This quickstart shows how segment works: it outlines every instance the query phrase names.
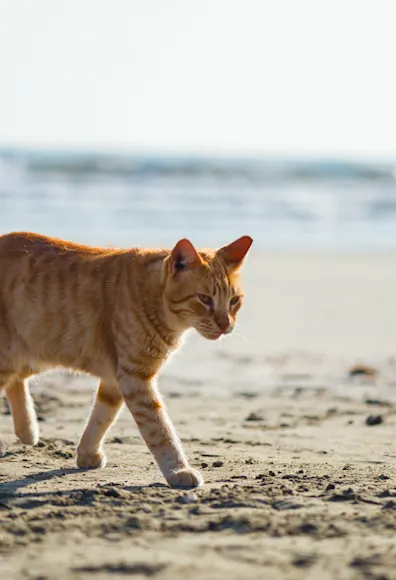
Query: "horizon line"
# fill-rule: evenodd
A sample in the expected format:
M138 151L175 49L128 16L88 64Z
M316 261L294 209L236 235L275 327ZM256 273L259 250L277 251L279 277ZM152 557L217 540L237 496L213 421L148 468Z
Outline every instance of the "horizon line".
M396 153L394 156L377 154L337 153L333 151L323 152L305 152L291 151L285 152L275 151L258 151L218 150L191 149L132 147L123 147L96 145L79 146L75 145L50 144L6 144L0 142L0 154L12 153L50 154L77 155L98 155L119 156L152 159L170 159L208 161L239 161L254 162L265 161L334 163L343 164L377 164L392 165L396 163Z

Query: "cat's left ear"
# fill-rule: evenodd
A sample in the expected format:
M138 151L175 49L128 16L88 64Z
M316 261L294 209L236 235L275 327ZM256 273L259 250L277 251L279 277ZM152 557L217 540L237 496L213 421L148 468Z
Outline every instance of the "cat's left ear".
M184 239L179 240L173 249L170 256L170 268L172 273L175 273L192 268L201 264L202 262L201 258L192 243L188 239L184 238Z
M226 263L231 269L235 270L240 267L253 241L251 237L247 236L243 236L230 244L219 249L217 252Z

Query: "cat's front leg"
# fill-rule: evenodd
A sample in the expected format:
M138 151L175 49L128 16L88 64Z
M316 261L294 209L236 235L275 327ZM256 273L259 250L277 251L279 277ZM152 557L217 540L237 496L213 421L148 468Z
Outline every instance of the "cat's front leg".
M168 483L173 487L197 487L203 484L203 479L200 473L189 465L188 461L184 454L180 441L172 424L162 400L153 381L124 370L119 377L119 386L126 403L136 422L140 432Z

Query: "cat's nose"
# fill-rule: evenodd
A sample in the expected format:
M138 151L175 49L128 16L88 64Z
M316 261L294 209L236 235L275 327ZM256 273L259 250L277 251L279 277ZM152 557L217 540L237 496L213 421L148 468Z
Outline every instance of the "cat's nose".
M220 315L217 315L215 319L217 325L222 332L222 333L227 334L231 332L233 328L231 322L230 318L228 314L224 314Z

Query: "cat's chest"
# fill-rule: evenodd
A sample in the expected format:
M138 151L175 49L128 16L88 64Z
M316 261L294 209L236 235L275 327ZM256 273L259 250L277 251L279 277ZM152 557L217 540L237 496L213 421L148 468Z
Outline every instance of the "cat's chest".
M177 348L179 337L173 332L168 329L159 319L152 315L148 316L147 314L136 309L129 312L120 313L120 312L115 313L112 326L113 338L119 355L124 351L139 354L146 357L161 360L166 360L171 352Z

